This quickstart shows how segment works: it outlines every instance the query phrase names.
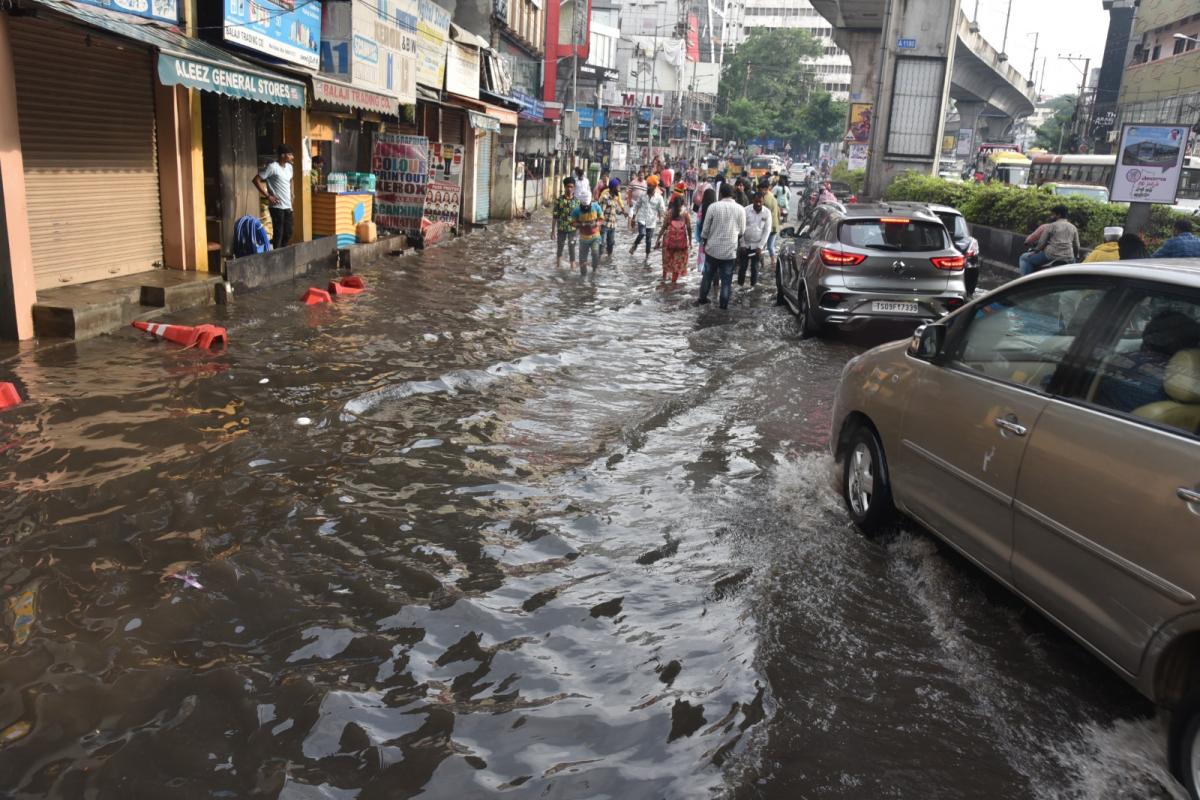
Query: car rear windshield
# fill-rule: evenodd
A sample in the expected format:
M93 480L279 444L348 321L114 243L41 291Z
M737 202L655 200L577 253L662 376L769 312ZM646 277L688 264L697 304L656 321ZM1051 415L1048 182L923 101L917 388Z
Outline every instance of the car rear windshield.
M772 163L771 159L765 158L753 158L750 163L751 168L758 169L770 167Z
M937 215L942 221L955 240L963 239L969 236L965 220L961 215L949 213L938 213Z
M842 243L855 247L885 251L901 251L914 252L943 250L949 247L944 226L938 223L916 220L883 218L873 219L845 220L840 226L839 239Z

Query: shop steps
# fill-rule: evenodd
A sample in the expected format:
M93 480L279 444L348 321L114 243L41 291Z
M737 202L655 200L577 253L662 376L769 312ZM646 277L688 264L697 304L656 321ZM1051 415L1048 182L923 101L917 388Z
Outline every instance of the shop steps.
M38 292L38 301L33 307L35 334L40 338L86 339L127 326L134 320L146 320L185 309L213 304L222 277L217 273L169 270L154 270L102 280L61 287Z

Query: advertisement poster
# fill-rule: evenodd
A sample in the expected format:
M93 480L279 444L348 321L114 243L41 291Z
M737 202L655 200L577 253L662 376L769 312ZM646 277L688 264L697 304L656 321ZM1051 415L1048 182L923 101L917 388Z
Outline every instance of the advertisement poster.
M390 231L420 231L428 180L428 140L424 137L394 134L375 134L372 156L372 172L376 175L375 220L379 228Z
M450 13L431 0L418 0L417 35L417 83L439 91L443 88L449 27L451 19Z
M461 145L438 143L429 143L429 150L430 154L429 175L431 181L453 182L461 185L463 163L465 156L465 146Z
M415 34L416 0L401 0L390 5L386 14L377 13L371 0L355 0L351 3L326 2L322 10L320 57L320 69L322 73L351 84L358 88L387 95L409 105L415 104L417 44ZM394 108L386 113L397 114Z
M845 142L860 144L868 144L870 140L873 110L873 103L851 103L849 109L849 118L847 132L844 138Z
M1113 183L1110 194L1112 202L1130 202L1175 204L1189 132L1187 125L1151 125L1128 123L1123 126L1118 151L1118 161L1113 173Z
M848 168L851 170L865 169L867 165L869 149L867 144L862 144L854 143L849 145L848 154Z
M315 70L320 67L321 3L292 0L225 0L224 25L224 40L260 52L278 59Z
M126 13L153 20L177 24L179 20L178 5L178 0L78 0L86 4L105 9Z
M435 180L429 183L425 203L425 215L431 222L444 222L455 228L459 226L459 215L462 190L456 182Z

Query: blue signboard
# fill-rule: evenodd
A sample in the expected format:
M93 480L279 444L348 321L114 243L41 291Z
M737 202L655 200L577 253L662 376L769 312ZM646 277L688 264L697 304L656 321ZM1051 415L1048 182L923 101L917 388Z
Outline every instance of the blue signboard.
M281 60L315 70L320 66L319 48L321 32L321 6L319 2L298 2L294 0L225 0L224 40Z
M126 13L148 19L177 24L179 19L178 6L178 0L79 0L79 2L109 10Z
M602 109L596 109L592 107L581 107L577 109L579 117L579 126L582 128L588 128L595 127L602 128L607 127L606 112Z
M544 102L541 100L520 90L513 90L511 94L512 98L520 103L522 107L518 114L520 117L532 120L540 121L544 121Z
M897 41L897 49L916 49L917 45L917 40L914 38L899 38Z

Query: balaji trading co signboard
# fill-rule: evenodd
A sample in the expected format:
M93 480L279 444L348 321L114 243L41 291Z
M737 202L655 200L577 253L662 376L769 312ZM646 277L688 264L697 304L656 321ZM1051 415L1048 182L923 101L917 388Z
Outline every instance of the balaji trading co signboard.
M167 22L174 24L178 22L178 0L77 0L88 5L130 14L149 19Z
M1187 125L1150 125L1126 123L1122 129L1110 194L1112 202L1132 202L1166 204L1175 204L1182 168L1189 131Z
M319 47L321 32L321 6L319 2L305 2L301 0L225 0L224 40L257 51L281 60L315 70L320 66Z

